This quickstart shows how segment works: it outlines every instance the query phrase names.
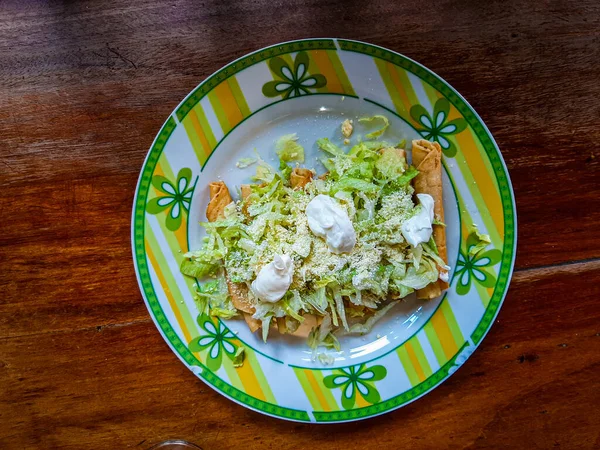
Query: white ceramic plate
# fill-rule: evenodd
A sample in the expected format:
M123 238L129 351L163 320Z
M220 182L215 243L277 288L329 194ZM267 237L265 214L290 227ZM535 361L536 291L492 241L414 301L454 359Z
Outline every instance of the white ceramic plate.
M516 246L516 218L512 188L504 162L494 140L477 114L453 88L426 68L397 53L365 43L338 39L317 39L283 43L254 52L224 67L193 90L169 117L151 147L141 173L134 202L132 228L134 262L142 294L160 332L176 354L200 378L227 397L254 410L285 419L310 422L341 422L371 417L400 407L420 397L449 377L477 347L492 324L504 298L512 271ZM307 167L315 167L316 138L324 137L340 142L339 125L343 119L383 113L392 121L385 140L413 139L422 137L439 142L444 152L444 203L449 261L452 266L450 289L440 298L425 303L409 297L366 336L343 338L333 366L312 361L305 340L273 333L266 344L240 320L223 321L198 313L192 297L194 282L178 273L183 251L199 248L204 231L200 226L208 201L208 183L221 178L231 188L248 181L255 168L237 169L234 163L257 149L263 158L274 161L274 140L286 133L297 133L307 152ZM492 245L472 257L467 253L473 242L468 233L472 223L491 237ZM234 368L230 357L241 344L246 348L246 361L241 368Z

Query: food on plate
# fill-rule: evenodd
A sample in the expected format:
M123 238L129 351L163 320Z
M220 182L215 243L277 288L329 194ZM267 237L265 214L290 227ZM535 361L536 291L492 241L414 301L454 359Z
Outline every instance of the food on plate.
M350 138L353 132L354 127L353 126L353 120L351 119L345 119L341 125L341 132L344 138Z
M435 218L443 224L444 218L441 167L441 146L436 142L432 142L425 140L416 140L412 142L412 152L413 164L419 172L413 182L416 194L427 194L431 196L433 200L433 210ZM425 299L435 298L448 288L448 270L441 266L437 266L440 273L439 279L424 288L417 291L418 298ZM435 245L439 255L443 261L447 263L447 255L445 226L433 223L433 236Z
M382 123L383 127L366 135L346 152L325 137L316 142L324 154L321 162L327 171L318 176L316 169L299 167L298 163L304 161L304 150L295 134L283 136L275 143L280 162L277 170L259 157L253 183L240 185L240 199L234 201L228 188L223 181L210 183L205 226L207 233L201 249L186 253L181 266L182 273L198 278L196 300L200 311L227 319L242 315L252 332L260 329L265 342L272 327L280 332L308 337L310 347L340 348L337 337L343 334L364 334L400 300L413 292L421 299L438 297L448 286L448 272L441 177L441 150L438 144L423 140L412 141L412 166L408 162L404 142L395 145L378 140L390 124L385 115L369 118L359 119L359 123ZM352 123L345 120L347 135L352 135Z

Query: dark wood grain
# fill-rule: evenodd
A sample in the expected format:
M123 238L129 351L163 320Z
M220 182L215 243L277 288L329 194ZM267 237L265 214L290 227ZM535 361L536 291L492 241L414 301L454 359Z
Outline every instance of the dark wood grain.
M185 437L209 449L262 448L421 448L592 448L600 446L600 325L600 242L597 231L600 224L600 82L600 5L594 1L493 2L425 0L420 2L364 1L303 2L254 0L245 2L120 0L35 2L20 0L0 3L0 187L0 448L142 448L167 437ZM461 92L484 119L500 146L513 180L519 223L519 247L514 281L498 320L478 351L452 378L426 397L396 412L358 424L315 427L272 420L231 403L197 380L172 354L150 320L136 285L129 240L130 213L137 176L149 145L168 114L196 84L226 63L259 47L290 39L333 36L363 40L399 51L433 69Z

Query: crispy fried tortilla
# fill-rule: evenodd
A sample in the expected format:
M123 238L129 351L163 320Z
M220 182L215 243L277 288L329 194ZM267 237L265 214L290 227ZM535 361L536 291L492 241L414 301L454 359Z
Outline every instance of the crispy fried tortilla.
M234 307L243 312L243 316L251 331L254 332L259 329L262 325L260 321L252 317L255 311L254 307L250 302L248 298L248 287L242 283L235 283L231 282L226 275L228 288ZM232 200L227 187L224 182L216 182L209 185L210 201L206 213L208 220L212 222L224 218L224 209ZM309 169L295 168L292 172L290 181L293 188L303 188L306 184L312 180L313 173ZM304 322L295 330L290 334L307 337L311 329L319 323L319 319L315 316L310 314L306 314ZM277 323L279 332L283 334L288 333L293 330L288 330L284 318L278 318ZM240 189L241 193L242 199L247 199L252 192L250 185L241 185Z
M434 200L434 212L435 218L441 222L444 222L444 217L442 187L442 181L441 146L436 142L432 142L425 140L412 140L412 161L419 173L413 180L413 184L416 194L422 193L431 195ZM422 299L431 299L441 295L442 291L448 288L448 284L440 279L424 288L417 291L417 298ZM440 225L433 225L433 236L440 256L447 265L447 255L445 227ZM438 267L440 271L446 271L444 268Z
M246 285L242 283L232 283L225 272L229 292L233 304L236 308L244 313L244 318L252 332L256 331L260 326L260 322L251 317L255 310L254 307L248 300L248 289ZM211 222L224 218L224 208L231 203L232 199L228 189L223 181L210 183L209 188L210 200L206 212L207 219ZM246 197L251 192L248 185L246 190L242 185L242 196L246 191Z
M313 173L309 170L304 168L294 168L290 176L290 183L293 189L302 189L305 185L311 181L313 177Z
M210 200L206 211L206 215L209 222L213 222L224 217L224 208L233 201L232 200L228 189L224 182L220 181L218 182L213 182L209 184L209 190Z

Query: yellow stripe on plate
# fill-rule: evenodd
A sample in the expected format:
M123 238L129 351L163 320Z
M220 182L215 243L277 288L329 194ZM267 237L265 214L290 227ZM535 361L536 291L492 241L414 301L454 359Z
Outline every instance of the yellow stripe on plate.
M414 368L419 381L420 382L426 378L424 369L421 365L420 361L418 360L416 352L412 344L410 339L405 345L408 356Z
M419 104L419 100L417 95L411 82L408 75L408 72L400 67L394 66L395 70L398 74L399 79L404 87L410 103L410 105L414 105Z
M447 300L444 300L441 306L431 318L429 322L426 326L426 333L431 343L439 363L441 365L445 363L457 353L459 347L458 343L455 339L456 330L452 330L446 314L447 308L449 305ZM432 336L431 329L435 335L437 342L432 342ZM427 327L430 327L428 334ZM459 329L457 333L461 333Z
M321 404L317 398L307 378L304 370L300 368L294 368L294 372L301 386L313 409L314 410L318 410L322 409Z
M198 105L188 114L184 120L184 126L194 149L201 166L206 162L212 151L212 147L209 142L207 135L204 128L201 123L199 115L199 111L202 110L199 102Z
M403 367L412 387L419 383L419 377L412 361L408 353L406 345L401 345L396 351L397 354Z
M410 110L413 105L418 104L417 98L405 72L399 68L390 63L386 63L386 65L389 75L394 87L398 93L402 102L403 110L400 115L410 122L410 124L417 127L421 127L420 124L413 119L410 114Z
M273 398L268 398L261 385L255 372L256 358L254 352L249 349L246 349L246 359L244 363L241 367L232 369L237 372L237 373L242 384L245 392L249 395L267 402L273 402ZM227 365L231 364L228 360Z
M331 62L343 88L343 93L350 95L356 95L356 94L344 68L343 64L340 59L337 51L331 51L328 51L328 55Z
M371 403L367 402L363 397L361 393L357 389L356 396L356 400L355 407L358 408L366 407L371 405Z
M468 128L456 137L457 144L459 148L459 152L455 160L471 195L478 208L482 220L485 225L495 247L500 248L503 237L504 223L502 206L499 194L494 187L494 182L491 178L491 174L487 172L481 158L470 129Z
M323 391L323 384L318 382L313 371L306 369L305 368L304 373L311 389L318 401L322 411L332 411L331 407L328 403Z
M208 94L209 100L213 108L224 133L226 134L244 118L236 101L228 81L224 81L217 86Z
M244 118L250 116L251 112L248 105L242 90L237 80L236 76L231 76L227 81L235 101L241 114Z
M409 121L409 116L406 103L398 91L394 83L390 74L390 66L385 61L378 59L374 59L375 63L377 67L382 81L385 86L396 111L399 115Z
M319 73L325 76L327 80L326 88L327 92L344 94L344 91L341 83L329 58L326 50L314 50L309 52L309 54L312 60L316 65L317 70L315 71L312 63L309 67L311 68L311 73Z
M182 331L187 345L191 340L191 336L185 322L181 312L163 274L160 265L157 263L156 256L147 240L145 243L146 252L148 259L154 270L160 283L178 324ZM148 223L145 227L149 228Z

